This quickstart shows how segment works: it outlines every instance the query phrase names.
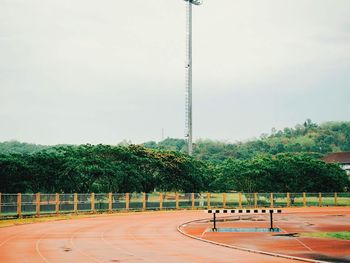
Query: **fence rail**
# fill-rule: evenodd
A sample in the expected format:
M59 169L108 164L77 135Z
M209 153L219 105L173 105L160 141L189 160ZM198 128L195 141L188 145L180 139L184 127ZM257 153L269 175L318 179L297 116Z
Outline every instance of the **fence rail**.
M0 218L13 217L49 215L57 215L67 213L95 213L99 212L157 210L174 209L200 209L223 208L267 208L322 206L350 206L350 192L340 193L179 193L167 192L165 193L102 193L80 194L76 193L68 194L43 194L39 193L33 194L22 193L14 194L8 194L0 193Z

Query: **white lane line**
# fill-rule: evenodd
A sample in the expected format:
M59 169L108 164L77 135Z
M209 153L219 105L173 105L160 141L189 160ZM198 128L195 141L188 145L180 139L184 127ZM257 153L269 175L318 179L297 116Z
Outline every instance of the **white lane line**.
M314 252L313 251L309 246L308 246L300 240L297 238L295 238L300 244L310 251Z
M50 227L46 233L42 234L40 238L36 241L35 247L36 251L41 258L45 263L51 263L43 254L40 250L40 243L43 239L43 238L48 236L50 234L49 232L53 230L58 228L60 225L56 222L58 221L54 222L56 221L52 222L53 226Z
M9 241L19 236L28 230L23 230L21 231L20 231L13 235L8 238L0 243L0 247L4 245Z
M114 244L110 242L105 239L105 232L108 232L106 231L102 232L101 231L100 239L108 246L112 248L118 249L119 250L125 253L127 253L128 256L132 256L136 257L136 255L128 250L120 246Z
M47 263L51 263L41 252L39 246L40 246L40 242L44 237L48 235L49 234L45 234L41 236L36 242L36 247L35 245L36 251L44 262Z
M209 228L210 230L209 226L208 228L206 228L203 232L200 237L203 238L204 236L208 231Z
M102 263L104 262L95 257L86 253L77 247L74 242L75 235L78 234L78 233L81 229L78 230L73 232L70 237L70 242L72 246L73 247L82 255L94 261L95 262ZM87 226L89 227L85 227L85 228L89 228L92 226Z

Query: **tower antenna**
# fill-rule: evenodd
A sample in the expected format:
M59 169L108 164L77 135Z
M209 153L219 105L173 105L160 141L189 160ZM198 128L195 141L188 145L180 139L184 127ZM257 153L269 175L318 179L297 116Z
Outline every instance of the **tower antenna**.
M192 138L192 79L192 5L201 5L203 0L185 0L186 4L186 62L185 67L186 75L185 79L186 83L185 104L185 112L186 116L185 127L185 137L187 137L187 149L188 155L192 155L193 149Z

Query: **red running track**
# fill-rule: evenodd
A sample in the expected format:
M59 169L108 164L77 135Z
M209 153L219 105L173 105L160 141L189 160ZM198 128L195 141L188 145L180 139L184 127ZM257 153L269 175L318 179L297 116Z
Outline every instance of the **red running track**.
M181 234L177 230L177 226L187 221L208 217L201 211L175 211L173 212L158 212L127 214L118 214L79 219L55 221L0 228L0 262L9 263L38 263L42 262L46 263L67 262L77 263L106 262L209 262L293 262L291 260L241 251L214 245L192 239Z

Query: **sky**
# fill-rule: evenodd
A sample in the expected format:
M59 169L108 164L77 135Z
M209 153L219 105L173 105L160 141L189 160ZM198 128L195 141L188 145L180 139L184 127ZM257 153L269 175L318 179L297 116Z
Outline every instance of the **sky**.
M160 141L164 130L164 137L184 138L185 104L185 2L181 0L100 0L0 0L0 141L15 140L40 144L116 144L123 140L140 143L152 140ZM293 127L309 118L318 123L329 121L348 121L350 114L350 0L204 0L203 6L193 6L193 139L206 138L231 142L253 138L274 128Z

